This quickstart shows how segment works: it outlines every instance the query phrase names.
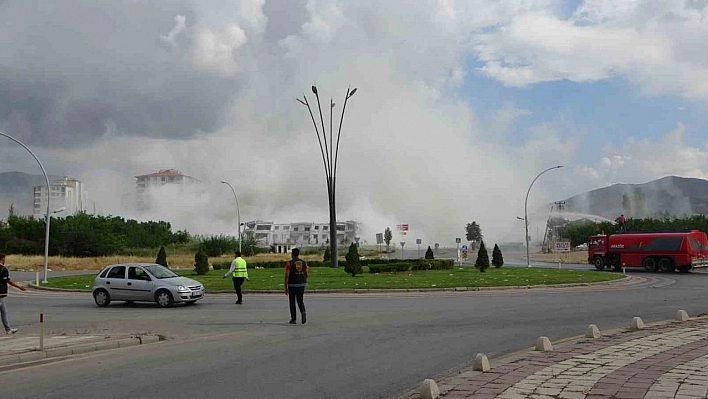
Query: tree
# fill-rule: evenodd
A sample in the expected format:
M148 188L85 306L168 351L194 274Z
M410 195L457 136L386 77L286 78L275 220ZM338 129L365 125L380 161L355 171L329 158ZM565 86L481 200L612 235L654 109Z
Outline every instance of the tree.
M392 233L390 229L390 228L387 227L384 234L384 241L386 244L387 248L387 252L390 252L390 243L392 239Z
M348 252L345 257L345 265L344 269L346 273L351 274L353 278L357 274L362 274L363 270L358 252L358 246L354 243L350 244Z
M496 244L495 244L492 255L492 264L497 268L499 268L503 266L504 262L502 253L498 245Z
M485 246L484 241L481 241L479 250L478 251L477 258L475 262L475 267L481 271L479 272L485 272L490 265L488 253Z
M476 223L476 221L471 222L473 223L468 223L466 226L466 239L469 241L473 241L477 242L482 240L484 238L483 237L480 226Z
M330 246L326 246L325 249L323 257L323 261L326 265L327 264L331 261L331 251Z
M201 275L208 273L209 269L208 257L203 250L200 250L195 254L194 259L195 259L194 270L196 274Z
M425 254L425 259L434 259L434 254L430 246L428 246L428 247Z
M165 247L161 246L158 253L156 258L155 263L166 267L169 267L167 261Z

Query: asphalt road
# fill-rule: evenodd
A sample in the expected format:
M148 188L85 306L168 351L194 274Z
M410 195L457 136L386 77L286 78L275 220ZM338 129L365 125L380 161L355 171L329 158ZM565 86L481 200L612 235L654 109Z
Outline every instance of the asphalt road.
M0 374L3 398L143 398L166 397L313 398L389 398L427 379L471 362L477 352L492 356L528 347L542 334L554 339L582 334L589 323L604 329L627 326L633 316L641 316L645 322L668 319L680 308L694 315L708 311L708 274L652 274L633 271L634 282L576 289L535 289L512 291L402 294L306 295L308 324L288 325L287 298L283 295L246 295L243 306L235 305L233 295L210 296L194 306L160 309L153 305L112 305L108 308L96 308L88 294L14 293L7 301L13 323L24 333L37 331L37 313L44 311L48 329L53 333L160 333L170 338L166 343L104 352L85 357Z

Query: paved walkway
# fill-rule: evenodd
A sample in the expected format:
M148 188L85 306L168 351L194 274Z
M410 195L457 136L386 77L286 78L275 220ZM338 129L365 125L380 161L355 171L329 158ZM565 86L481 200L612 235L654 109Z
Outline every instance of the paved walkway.
M471 366L436 382L444 399L471 398L485 399L489 398L510 399L535 398L542 399L561 398L565 399L636 398L708 398L708 318L698 318L683 322L673 322L646 328L638 331L620 330L604 334L598 339L585 338L573 340L555 346L552 352L531 351L508 356L500 359L491 359L491 370L485 372L473 371ZM420 397L420 390L412 390L401 396L408 399Z

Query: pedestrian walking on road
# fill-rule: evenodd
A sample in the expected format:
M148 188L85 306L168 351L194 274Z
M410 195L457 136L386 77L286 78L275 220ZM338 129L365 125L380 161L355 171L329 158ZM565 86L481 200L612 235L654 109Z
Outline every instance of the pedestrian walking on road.
M285 294L289 296L289 305L291 317L289 324L296 324L296 310L295 305L296 301L301 314L302 325L307 321L304 303L304 291L307 284L308 270L307 263L298 257L300 252L297 247L292 250L292 259L285 263Z
M248 273L247 268L247 263L242 257L242 253L239 251L235 251L235 258L232 262L229 271L222 277L225 278L229 275L233 276L232 277L233 284L237 295L237 299L236 304L242 304L242 299L243 299L241 287L244 281L249 281Z
M7 309L4 301L8 294L8 284L25 292L26 288L10 280L9 271L5 266L5 259L6 255L0 252L0 317L6 334L14 334L19 330L10 326L7 314Z

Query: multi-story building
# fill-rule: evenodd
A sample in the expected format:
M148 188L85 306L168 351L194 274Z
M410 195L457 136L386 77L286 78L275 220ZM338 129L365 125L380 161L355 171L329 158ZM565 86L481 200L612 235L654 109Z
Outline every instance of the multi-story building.
M49 211L53 212L58 209L65 208L62 212L57 213L59 216L64 215L71 215L85 210L88 202L88 194L82 182L74 178L63 177L50 183L50 194ZM34 186L34 193L33 216L40 218L46 216L47 206L47 189L46 185Z
M260 221L252 221L244 224L245 228L243 233L252 235L259 241L261 245L273 247L274 251L280 253L288 252L293 247L311 247L324 246L329 243L329 223L299 222L284 224ZM337 222L337 240L339 244L348 244L356 240L358 227L358 223L352 220L344 222Z
M177 187L180 192L191 186L202 183L201 181L193 177L186 175L175 169L163 169L153 173L144 175L136 176L136 202L137 210L142 211L150 209L152 203L150 194L154 189L161 188L165 186L173 187Z

